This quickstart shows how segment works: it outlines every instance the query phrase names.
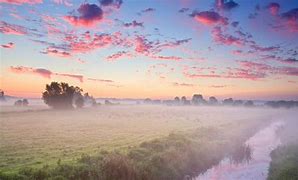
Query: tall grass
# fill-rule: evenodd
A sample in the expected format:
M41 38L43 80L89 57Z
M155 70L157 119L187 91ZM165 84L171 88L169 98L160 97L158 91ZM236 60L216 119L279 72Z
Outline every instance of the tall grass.
M83 179L122 180L134 180L138 179L145 180L153 179L158 180L172 180L181 179L189 177L194 177L205 171L209 168L218 163L225 157L238 157L237 161L243 156L238 154L247 150L239 150L243 145L244 141L254 134L258 130L257 123L244 123L232 123L228 125L216 128L198 128L197 130L190 132L173 133L166 137L144 142L137 146L127 149L126 153L114 152L102 152L95 156L83 155L73 164L62 163L59 159L55 167L45 166L39 169L27 168L21 170L14 174L0 174L0 179L34 179L38 180L47 179Z

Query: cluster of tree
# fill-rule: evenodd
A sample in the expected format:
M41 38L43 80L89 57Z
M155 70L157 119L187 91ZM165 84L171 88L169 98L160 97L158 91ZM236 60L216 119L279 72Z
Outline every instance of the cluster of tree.
M265 103L265 105L273 108L289 108L298 107L298 101L284 101L280 100L282 101L269 101Z
M26 99L22 99L24 100L19 100L15 101L14 105L17 106L28 106L29 104L28 100Z
M84 105L89 104L93 105L93 106L97 105L95 99L87 93L86 93L82 96L83 91L80 87L76 87L68 85L67 83L61 82L62 83L55 82L51 82L51 84L47 84L46 86L46 90L42 93L42 97L45 103L46 104L51 107L55 109L70 109L74 108L74 106L77 108L82 108Z
M205 100L203 96L200 94L194 94L191 100L186 100L188 99L184 96L180 98L178 96L173 99L175 100L167 100L163 101L157 100L152 100L148 98L144 100L144 103L147 104L156 104L175 105L196 105L194 106L203 105L218 105L222 104L222 105L241 106L252 107L254 106L254 102L250 100L246 101L240 100L233 100L232 98L224 99L221 104L216 97L212 96L207 100Z

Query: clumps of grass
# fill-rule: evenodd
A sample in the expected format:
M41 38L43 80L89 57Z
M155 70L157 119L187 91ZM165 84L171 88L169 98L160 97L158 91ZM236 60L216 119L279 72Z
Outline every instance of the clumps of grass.
M288 180L294 180L298 179L298 144L296 143L294 144L289 144L282 146L280 146L271 152L271 156L272 160L270 164L268 179L271 180L281 180L279 179Z
M0 174L0 179L34 179L38 180L49 179L91 179L114 180L148 180L152 179L159 180L175 180L194 177L205 171L214 165L218 164L222 158L234 155L239 162L243 156L239 153L248 151L246 148L242 149L244 141L253 135L252 128L259 130L250 123L245 125L234 124L228 127L222 128L200 128L191 132L187 132L173 133L166 137L157 139L150 141L141 143L139 146L130 148L125 153L113 152L102 152L96 156L82 155L75 164L63 164L59 159L55 167L44 166L40 169L27 168L20 171L16 174Z

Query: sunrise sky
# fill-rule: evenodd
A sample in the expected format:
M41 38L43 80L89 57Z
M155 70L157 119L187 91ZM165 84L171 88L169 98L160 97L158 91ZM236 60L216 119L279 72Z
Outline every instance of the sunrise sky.
M267 1L243 0L228 1L186 0L88 0L0 0L1 4L0 11L1 60L0 87L8 95L30 97L40 97L47 83L54 81L61 81L81 87L95 97L136 98L172 98L176 96L191 96L195 93L199 93L205 96L230 97L241 99L277 99L298 100L298 0Z

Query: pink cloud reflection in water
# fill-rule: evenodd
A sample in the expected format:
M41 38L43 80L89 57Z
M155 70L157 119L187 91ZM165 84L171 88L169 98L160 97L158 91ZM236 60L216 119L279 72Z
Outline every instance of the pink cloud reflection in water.
M238 164L232 164L228 158L223 159L218 165L213 167L197 177L196 176L196 180L246 180L250 179L257 180L265 180L267 177L270 161L271 161L270 152L276 148L281 143L279 139L276 134L277 129L283 126L284 122L274 122L269 126L255 134L254 136L247 140L245 144L250 146L252 150L252 158L249 162L245 162Z

